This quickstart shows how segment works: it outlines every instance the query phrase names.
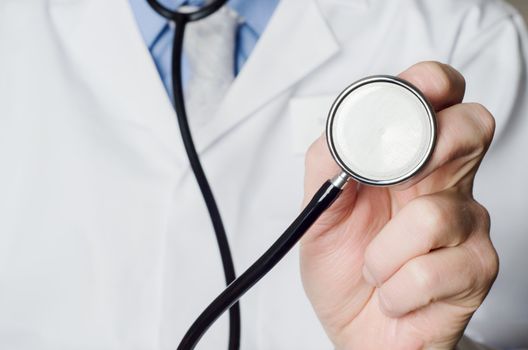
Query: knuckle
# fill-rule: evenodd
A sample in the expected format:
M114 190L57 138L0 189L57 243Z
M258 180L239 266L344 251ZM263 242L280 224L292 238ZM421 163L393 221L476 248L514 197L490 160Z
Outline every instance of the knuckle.
M414 287L419 293L421 295L425 297L430 294L429 292L435 286L437 279L433 269L428 268L422 261L418 260L413 260L407 263L407 271L410 275L411 281L413 281ZM422 303L426 304L431 300L426 300Z
M489 236L489 234L491 223L491 217L489 212L486 207L485 207L481 204L477 202L475 202L476 206L476 217L477 221L486 232Z
M417 64L423 68L423 69L427 70L431 73L433 73L436 78L440 78L440 75L446 75L445 72L445 65L438 61L434 61L433 60L429 61L424 61Z
M480 238L471 244L474 257L477 265L471 263L477 273L476 280L480 282L474 284L478 290L482 289L487 290L496 278L499 272L500 263L499 256L490 239L488 237L484 238Z
M436 200L431 197L425 196L427 197L420 197L416 202L418 209L417 211L421 220L421 225L427 237L433 237L432 233L436 232L439 228L446 224L450 217L448 209L442 205Z
M372 276L376 281L377 279L377 274L380 269L379 265L380 257L379 251L376 245L374 244L370 244L367 248L364 254L364 265L373 276Z
M491 278L494 282L498 275L500 268L500 259L498 253L494 247L492 250L492 257L490 261L489 275Z
M379 296L378 294L381 309L383 313L387 316L392 317L396 317L399 315L398 302L389 288L382 286L379 290Z
M499 271L499 267L500 263L498 254L496 250L488 239L481 261L483 266L482 265L483 274L487 282L493 282L497 276Z
M495 131L496 125L495 119L489 110L481 104L477 103L470 103L469 106L471 110L473 116L477 124L480 134L481 147L486 150L492 142Z
M436 61L425 61L427 62L422 62L424 69L427 70L430 75L434 77L435 87L439 93L445 94L451 92L451 91L460 89L465 90L465 80L463 76L456 70L450 66Z
M449 74L448 74L446 69L443 64L438 62L430 61L425 63L424 67L428 70L431 75L435 77L434 82L435 80L435 86L438 91L442 93L446 91L450 91L453 87L453 82L450 78Z

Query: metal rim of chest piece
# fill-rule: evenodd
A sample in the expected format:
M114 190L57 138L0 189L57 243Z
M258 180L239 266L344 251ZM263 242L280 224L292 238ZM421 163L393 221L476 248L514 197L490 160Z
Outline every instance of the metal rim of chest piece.
M327 144L334 159L338 164L346 176L367 185L376 186L390 186L406 182L419 172L425 165L431 157L436 143L437 135L437 131L436 118L434 109L423 93L410 83L406 81L396 77L385 75L377 75L368 77L355 82L340 93L332 105L329 112L326 124L326 136ZM347 97L361 87L373 83L386 83L393 84L402 88L411 93L419 101L425 112L428 119L430 136L425 154L416 165L410 170L394 178L388 179L375 179L366 177L353 170L340 155L336 146L333 128L337 113L340 107Z

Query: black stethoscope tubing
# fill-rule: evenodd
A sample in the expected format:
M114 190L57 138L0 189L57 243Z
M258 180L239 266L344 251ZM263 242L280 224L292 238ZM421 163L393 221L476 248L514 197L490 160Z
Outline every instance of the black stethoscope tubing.
M212 14L223 6L228 0L217 0L193 12L185 12L173 11L165 7L155 0L146 0L155 11L176 25L172 54L172 83L174 98L174 105L183 142L192 168L206 204L215 232L222 260L227 287L199 316L185 334L176 350L192 350L212 324L229 308L229 350L238 350L240 345L240 310L238 300L276 265L294 246L319 217L337 198L341 193L347 177L342 174L331 180L325 182L316 193L313 198L294 221L267 251L240 276L236 278L232 256L225 231L218 208L197 153L190 130L185 107L181 69L181 60L185 28L187 23L202 19Z
M172 52L172 82L174 105L182 139L189 161L207 207L214 230L221 257L226 284L229 284L235 280L236 276L232 255L222 219L215 199L196 150L189 125L185 106L181 68L181 61L186 23L202 19L214 13L225 4L228 0L217 0L197 10L190 12L183 12L170 10L155 0L147 0L150 6L159 14L175 24L177 28L174 38ZM239 303L234 303L229 311L229 350L238 350L240 346L240 337L241 319ZM178 349L189 349L193 347L179 345Z

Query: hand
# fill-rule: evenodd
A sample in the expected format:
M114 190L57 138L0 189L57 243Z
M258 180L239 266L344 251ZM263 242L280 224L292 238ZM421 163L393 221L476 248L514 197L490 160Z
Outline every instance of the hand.
M418 177L405 184L388 188L363 186L351 181L341 196L320 218L301 241L301 269L305 290L327 333L338 349L452 349L456 345L472 315L485 298L498 272L498 258L489 237L489 216L485 208L473 199L472 190L475 173L492 139L494 131L494 119L485 108L477 104L462 104L465 87L464 78L451 67L439 63L425 62L412 67L399 76L418 87L429 99L437 111L438 137L435 151L427 166ZM305 204L323 182L338 173L339 169L331 157L323 136L310 147L306 161Z

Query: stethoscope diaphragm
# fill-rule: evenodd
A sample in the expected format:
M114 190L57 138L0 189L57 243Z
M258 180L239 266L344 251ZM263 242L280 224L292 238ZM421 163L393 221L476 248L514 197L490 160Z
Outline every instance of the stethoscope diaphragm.
M433 152L436 138L436 123L434 109L420 91L409 83L398 78L387 76L373 76L359 81L346 88L336 99L329 113L326 130L327 142L334 159L348 176L364 184L382 186L394 185L408 180L422 169Z

